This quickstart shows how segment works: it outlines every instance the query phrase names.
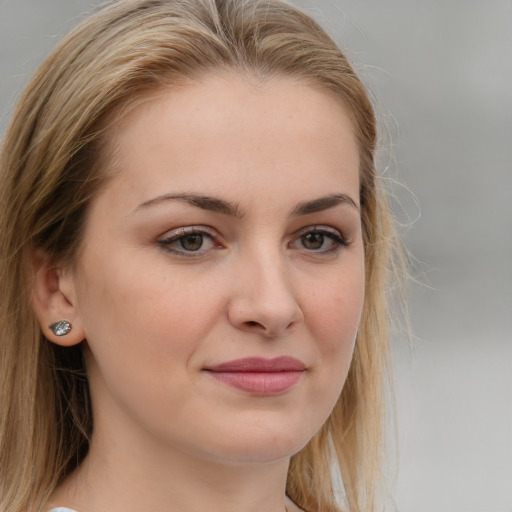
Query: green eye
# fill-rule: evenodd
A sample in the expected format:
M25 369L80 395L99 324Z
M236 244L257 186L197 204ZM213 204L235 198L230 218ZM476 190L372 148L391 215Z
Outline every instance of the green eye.
M179 239L180 246L186 251L197 251L201 249L203 245L204 239L202 234L189 234Z
M318 232L314 232L306 234L301 237L302 243L305 248L311 250L318 250L322 248L324 244L325 238L323 234Z

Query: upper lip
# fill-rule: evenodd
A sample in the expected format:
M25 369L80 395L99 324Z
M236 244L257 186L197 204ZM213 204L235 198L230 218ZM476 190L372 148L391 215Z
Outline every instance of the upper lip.
M270 359L259 357L251 357L233 360L225 362L215 365L206 367L205 370L215 372L254 372L269 373L293 371L302 371L306 369L306 365L301 361L295 358L288 356L282 356Z

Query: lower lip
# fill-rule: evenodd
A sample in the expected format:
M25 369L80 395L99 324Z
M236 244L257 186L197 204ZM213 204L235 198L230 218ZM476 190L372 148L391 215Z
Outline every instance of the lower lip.
M295 385L303 375L304 371L285 371L283 372L209 372L214 378L233 387L253 394L264 395L275 395L286 391Z

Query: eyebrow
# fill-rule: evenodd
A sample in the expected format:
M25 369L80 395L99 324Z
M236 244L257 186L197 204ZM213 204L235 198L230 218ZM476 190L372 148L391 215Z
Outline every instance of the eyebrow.
M137 207L135 211L166 202L172 200L177 200L182 201L190 205L204 210L211 211L239 218L242 218L244 214L241 210L238 205L230 203L227 201L221 199L206 195L191 193L181 193L179 194L165 194L154 198L144 202Z
M227 201L211 196L193 193L188 193L170 194L172 193L158 196L142 203L137 207L135 211L173 200L182 201L192 206L205 210L220 213L238 218L242 218L244 213L237 204L233 204ZM359 210L358 204L348 194L333 194L330 195L299 203L294 209L291 214L293 217L297 217L323 211L332 208L336 206L345 204Z
M342 204L348 205L359 211L359 206L348 194L334 194L309 201L299 203L292 212L292 216L298 217L299 216L310 214L326 210Z

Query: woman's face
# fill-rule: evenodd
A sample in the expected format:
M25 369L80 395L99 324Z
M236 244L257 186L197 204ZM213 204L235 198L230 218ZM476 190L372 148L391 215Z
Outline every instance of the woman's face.
M127 440L131 443L227 463L269 462L289 456L303 447L328 417L342 389L350 363L363 304L364 288L364 257L359 206L358 150L349 120L342 106L326 93L290 79L273 79L257 85L232 74L206 77L200 83L162 93L136 109L113 129L110 142L114 156L105 169L113 176L91 205L81 254L75 266L63 278L87 341L87 358L94 412L95 436Z

